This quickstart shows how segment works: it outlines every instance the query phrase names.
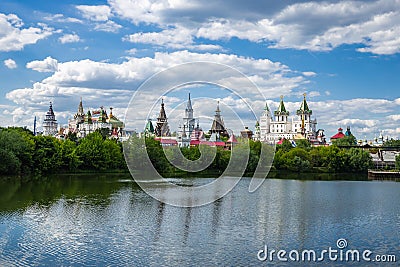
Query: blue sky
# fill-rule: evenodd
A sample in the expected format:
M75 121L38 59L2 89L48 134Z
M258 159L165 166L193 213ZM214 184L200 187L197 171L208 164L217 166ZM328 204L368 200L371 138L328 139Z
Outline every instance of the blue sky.
M358 1L235 1L213 1L207 4L201 1L172 0L168 1L126 0L92 1L14 1L4 0L0 5L0 125L32 126L35 114L41 121L48 108L48 102L52 100L58 121L63 125L75 113L81 96L85 108L114 107L113 112L122 118L131 97L140 84L156 73L179 64L195 61L207 61L228 65L241 71L260 88L263 97L244 90L241 97L253 103L254 113L259 117L266 100L274 110L281 94L285 96L286 107L293 113L298 108L303 93L308 93L309 105L318 121L318 127L325 129L327 136L335 134L338 127L350 126L357 138L373 138L383 130L385 136L400 138L400 91L400 0ZM204 129L209 129L217 98L226 106L225 124L237 132L245 125L254 128L254 118L243 116L243 125L235 125L235 118L226 110L231 109L240 114L245 113L244 106L228 92L210 87L199 86L195 88L183 88L165 97L166 111L176 111L171 120L171 129L176 130L187 93L191 90L194 100L195 116L203 118L200 123ZM161 92L154 90L135 109L139 117L155 117L158 109L148 110L160 96ZM131 128L140 129L145 122L139 122ZM219 77L211 68L213 78Z

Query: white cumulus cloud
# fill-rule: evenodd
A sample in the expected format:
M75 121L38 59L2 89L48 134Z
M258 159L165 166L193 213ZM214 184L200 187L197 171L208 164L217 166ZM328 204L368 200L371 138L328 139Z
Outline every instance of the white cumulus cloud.
M81 12L83 17L90 20L95 21L107 21L109 18L111 14L111 10L109 6L105 5L79 5L75 7Z
M32 61L27 63L26 66L27 68L32 69L39 72L56 72L58 69L58 61L50 56L41 61L39 60Z
M22 50L26 45L35 44L40 40L45 38L53 34L53 29L41 24L42 25L36 27L23 28L24 23L17 15L13 14L7 14L0 13L0 50L5 52Z
M79 42L80 41L80 37L78 35L74 34L66 34L62 36L59 39L59 40L62 44L69 43Z
M4 59L4 64L7 68L12 69L18 68L17 67L17 63L12 59L6 59L5 61Z
M343 44L360 44L358 51L384 55L400 53L399 27L400 7L400 0L354 1L336 1L332 0L320 1L261 1L255 2L250 5L239 1L232 2L228 5L223 1L214 1L205 5L200 1L192 1L188 3L181 1L159 1L155 2L148 0L137 1L115 0L110 0L109 4L113 15L131 21L136 24L145 23L159 26L161 32L135 33L131 36L131 41L171 47L176 47L179 42L170 38L175 34L178 40L188 43L194 38L202 38L210 40L223 40L235 38L264 43L271 48L285 48L304 49L316 51L329 51Z

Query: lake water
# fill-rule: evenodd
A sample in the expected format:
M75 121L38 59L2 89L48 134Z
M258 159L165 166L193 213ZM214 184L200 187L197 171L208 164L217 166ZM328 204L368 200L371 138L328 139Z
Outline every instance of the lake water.
M397 256L397 265L400 260L400 183L390 182L344 181L310 181L269 179L254 193L247 192L250 179L243 178L232 192L216 202L197 208L179 208L163 204L149 197L126 175L101 175L54 176L39 182L0 181L0 266L221 266L266 266L271 261L260 261L256 254L267 246L269 250L314 250L318 252L329 247L337 249L337 239L344 238L347 242L346 249L371 250L372 256L393 254ZM190 178L177 181L187 186L208 183L212 178ZM325 261L327 265L347 265L348 261ZM351 264L365 266L365 262L359 261ZM284 265L274 257L272 263ZM309 262L299 262L298 265L313 265ZM285 265L292 266L296 262L290 261Z

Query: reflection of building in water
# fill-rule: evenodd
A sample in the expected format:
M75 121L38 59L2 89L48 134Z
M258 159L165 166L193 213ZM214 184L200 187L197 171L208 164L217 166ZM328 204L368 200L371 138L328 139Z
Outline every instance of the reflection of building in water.
M254 139L270 143L276 143L282 139L294 140L297 139L308 139L311 143L316 144L320 143L321 144L325 143L325 140L323 130L316 130L317 123L316 119L311 119L312 111L308 106L306 99L306 93L300 105L300 107L296 112L297 118L288 119L290 114L286 109L282 95L281 97L279 105L276 111L274 111L274 117L271 116L271 112L267 104L265 106L264 111L261 116L259 123L257 120Z

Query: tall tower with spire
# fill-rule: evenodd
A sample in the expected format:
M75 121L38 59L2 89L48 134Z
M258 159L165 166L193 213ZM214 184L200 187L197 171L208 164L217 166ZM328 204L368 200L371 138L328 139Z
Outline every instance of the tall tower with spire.
M211 134L216 133L220 135L221 136L227 137L229 136L227 132L225 127L224 122L221 116L221 112L219 106L219 102L218 100L217 107L217 108L215 112L214 118L210 132Z
M48 136L53 136L57 134L57 130L58 126L57 119L56 121L55 116L52 105L52 102L50 102L49 110L48 111L45 116L45 118L43 122L43 135Z
M83 107L82 98L80 98L80 102L78 107L78 111L74 116L74 118L78 124L81 123L83 123L85 119L85 115Z
M312 110L309 109L306 99L306 93L304 93L303 96L303 100L300 107L297 111L296 113L299 117L299 119L301 122L300 126L297 131L297 132L301 134L305 137L311 133L315 132L316 124L316 120L311 120Z
M186 135L189 136L190 136L195 127L195 119L193 115L193 111L190 94L189 92L187 104L185 111L185 116L183 119L183 123Z
M170 131L169 127L165 110L164 105L163 99L162 99L160 112L158 117L157 119L155 133L157 137L170 136Z
M259 130L260 138L270 133L271 115L271 113L267 103L266 102L264 109L264 110L260 118L260 122L258 126Z
M275 120L275 121L282 122L287 122L288 120L289 113L286 109L283 100L283 95L281 95L280 98L280 103L277 110L274 112Z

